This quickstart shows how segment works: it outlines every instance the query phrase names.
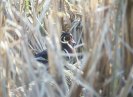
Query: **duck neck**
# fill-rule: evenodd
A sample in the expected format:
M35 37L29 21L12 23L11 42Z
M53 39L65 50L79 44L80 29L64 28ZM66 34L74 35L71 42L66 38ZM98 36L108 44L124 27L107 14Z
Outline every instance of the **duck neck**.
M70 44L66 43L61 43L61 46L63 51L67 51L69 53L73 53L73 48Z

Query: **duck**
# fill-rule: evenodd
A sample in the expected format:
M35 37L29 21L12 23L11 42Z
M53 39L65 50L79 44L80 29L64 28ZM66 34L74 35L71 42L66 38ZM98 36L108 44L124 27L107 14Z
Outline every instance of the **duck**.
M71 58L70 55L72 53L74 53L74 46L76 45L76 41L75 43L73 36L70 32L62 32L61 36L60 37L61 49L65 54L66 52L67 57L64 59L69 60ZM48 64L48 51L46 50L43 51L36 54L35 55L36 60L39 62L43 63L44 64Z

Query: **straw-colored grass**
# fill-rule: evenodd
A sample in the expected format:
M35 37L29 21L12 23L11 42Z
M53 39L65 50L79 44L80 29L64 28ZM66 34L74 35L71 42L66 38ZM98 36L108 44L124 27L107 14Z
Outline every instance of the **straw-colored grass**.
M132 0L0 0L0 72L0 97L133 97L133 39L133 7ZM70 63L63 58L68 55L61 51L60 36L62 31L71 32L77 44L74 48L74 53L69 55L73 58ZM47 70L45 65L37 61L34 56L37 53L47 49L48 51L48 59L49 71Z

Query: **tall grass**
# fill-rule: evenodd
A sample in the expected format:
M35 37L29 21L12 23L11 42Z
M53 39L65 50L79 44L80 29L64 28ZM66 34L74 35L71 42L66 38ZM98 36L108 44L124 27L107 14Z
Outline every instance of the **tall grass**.
M133 17L133 9L132 0L1 0L0 3L0 71L0 97L133 97L132 91L133 81L133 71L132 67L133 61ZM64 54L61 50L60 39L61 32L64 31L72 33L77 45L74 47L75 51L73 54L69 55L73 57L70 63L63 58L68 54ZM40 63L35 59L34 54L47 49L48 51L48 57L49 72L46 68L46 65Z

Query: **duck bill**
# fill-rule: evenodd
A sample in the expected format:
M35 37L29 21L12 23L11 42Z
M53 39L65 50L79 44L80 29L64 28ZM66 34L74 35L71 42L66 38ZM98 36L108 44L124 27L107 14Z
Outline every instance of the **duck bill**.
M76 44L75 40L73 38L71 41L72 46L75 46Z
M76 44L75 40L73 39L72 38L72 43L75 44Z

